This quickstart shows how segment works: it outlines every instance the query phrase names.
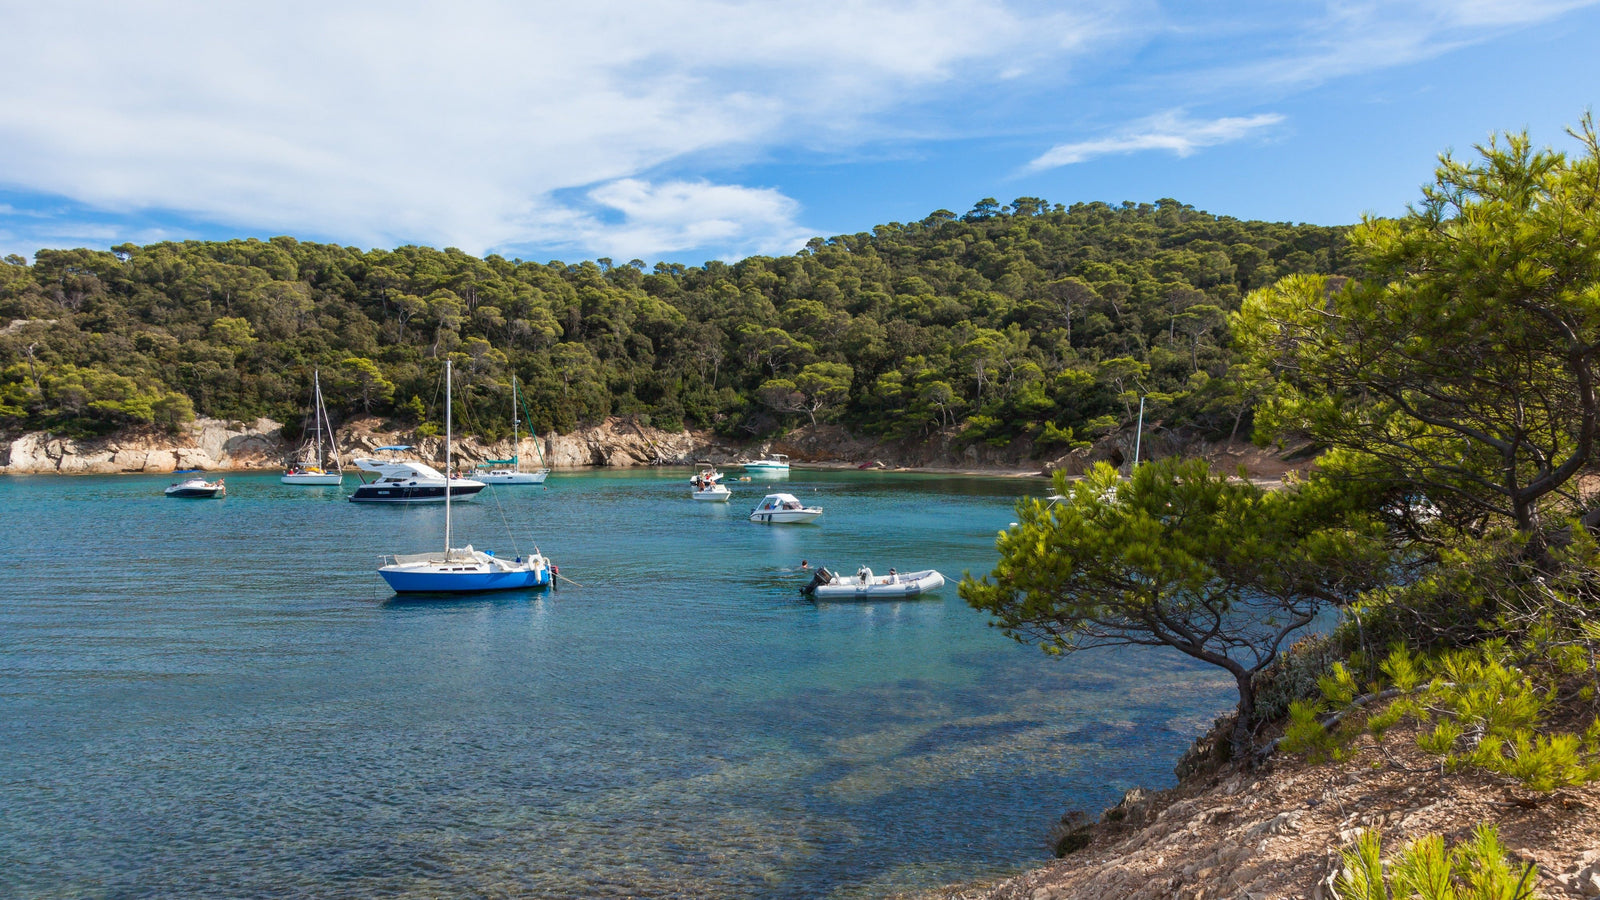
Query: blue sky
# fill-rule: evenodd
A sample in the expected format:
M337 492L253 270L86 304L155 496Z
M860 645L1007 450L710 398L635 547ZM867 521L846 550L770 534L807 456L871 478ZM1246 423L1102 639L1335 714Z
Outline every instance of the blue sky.
M1465 154L1495 131L1527 129L1537 143L1570 148L1565 132L1600 94L1600 0L1188 3L1147 0L1042 3L971 0L789 4L688 0L546 4L525 2L228 4L169 2L0 3L8 37L0 68L0 254L170 239L291 236L367 248L416 243L531 259L699 262L796 251L808 239L920 219L939 207L963 213L979 199L1033 196L1056 202L1176 199L1221 215L1334 225L1404 211L1444 150Z

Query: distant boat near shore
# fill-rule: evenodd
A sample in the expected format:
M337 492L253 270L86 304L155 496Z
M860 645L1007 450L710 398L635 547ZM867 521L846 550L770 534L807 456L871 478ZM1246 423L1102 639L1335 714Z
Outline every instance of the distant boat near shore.
M335 435L328 418L320 388L320 373L314 369L312 405L309 413L314 437L302 445L294 461L280 479L283 484L318 486L342 485L342 465ZM326 430L331 454L331 471L324 467L328 458L324 456L323 443L324 430Z
M224 480L220 479L214 482L208 482L202 477L193 477L173 484L164 490L164 494L169 498L190 499L204 499L222 497L226 492Z

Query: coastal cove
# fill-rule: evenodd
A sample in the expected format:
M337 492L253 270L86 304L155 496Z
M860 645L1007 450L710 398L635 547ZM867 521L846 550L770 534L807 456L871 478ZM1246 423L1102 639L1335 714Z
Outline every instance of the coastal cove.
M7 577L0 584L0 788L10 800L0 831L0 893L9 895L408 896L868 897L1023 871L1045 859L1048 825L1068 808L1103 809L1129 788L1171 785L1171 764L1229 703L1227 682L1206 667L1130 650L1055 660L1001 637L948 586L930 599L872 604L814 603L801 599L799 562L985 573L1018 497L1048 492L1040 480L796 469L786 480L734 483L731 504L695 504L687 499L687 468L561 471L543 488L493 488L456 509L458 534L481 548L526 552L536 543L580 587L441 602L395 602L374 572L379 554L430 549L442 510L371 508L346 502L340 488L282 487L274 475L230 474L225 500L182 502L162 499L165 477L142 475L0 479L0 501L12 524L0 538ZM767 489L789 491L826 509L818 525L783 528L751 525L744 515Z

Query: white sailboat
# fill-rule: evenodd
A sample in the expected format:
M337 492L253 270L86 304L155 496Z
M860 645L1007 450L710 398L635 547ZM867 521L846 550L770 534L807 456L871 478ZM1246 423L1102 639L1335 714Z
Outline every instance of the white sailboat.
M518 417L519 408L516 376L512 375L513 454L509 459L488 460L476 467L484 471L475 472L474 479L490 484L543 484L549 474L549 468L541 466L537 471L527 472L520 469L520 423ZM538 453L537 439L535 437L535 448ZM542 452L540 454L542 464Z
M396 593L476 593L501 590L549 586L557 568L535 548L530 555L507 560L492 553L474 549L470 544L460 548L452 547L452 526L450 492L445 492L444 550L412 554L395 554L386 558L386 563L377 570ZM445 468L450 470L452 432L450 362L446 360L445 425Z
M342 481L342 465L335 434L328 418L320 388L319 372L314 370L312 407L310 413L314 435L313 440L304 443L286 472L280 479L281 483L297 485L340 485ZM331 451L331 471L324 467L323 435L326 430Z

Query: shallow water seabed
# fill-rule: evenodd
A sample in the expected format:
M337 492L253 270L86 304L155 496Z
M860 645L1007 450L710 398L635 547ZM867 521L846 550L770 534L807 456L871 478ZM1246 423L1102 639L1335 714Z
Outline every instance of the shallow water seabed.
M988 571L1016 497L1047 485L999 479L795 470L783 484L736 484L728 506L689 501L686 470L560 474L543 487L496 487L455 509L458 542L520 555L537 545L583 588L396 603L375 572L380 554L428 550L441 543L442 508L374 508L344 501L346 489L278 485L275 475L231 476L225 500L179 501L162 497L163 477L0 478L0 747L0 896L411 896L858 897L1013 871L1043 859L1047 826L1067 808L1101 809L1128 787L1165 785L1182 747L1228 704L1229 682L1174 655L1128 650L1056 660L1005 639L948 587L928 600L816 604L800 598L802 558L838 569ZM826 508L816 526L764 526L745 521L747 510L775 488Z

